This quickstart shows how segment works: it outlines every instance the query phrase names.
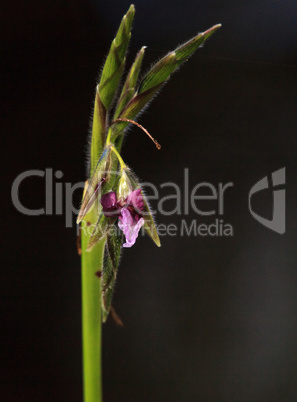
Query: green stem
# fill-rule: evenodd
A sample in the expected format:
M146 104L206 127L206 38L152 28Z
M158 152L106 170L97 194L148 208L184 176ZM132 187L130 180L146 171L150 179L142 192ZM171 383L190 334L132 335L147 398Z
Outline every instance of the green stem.
M98 242L90 252L86 252L86 248L91 234L87 232L89 227L85 224L93 213L90 213L82 223L81 235L82 243L82 321L83 355L83 378L84 402L102 402L102 384L101 361L101 303L100 280L95 274L98 272L102 265L104 250L105 240Z
M116 155L121 167L121 171L126 168L126 165L123 160L120 154L113 145L111 148L112 152L114 152L115 156Z

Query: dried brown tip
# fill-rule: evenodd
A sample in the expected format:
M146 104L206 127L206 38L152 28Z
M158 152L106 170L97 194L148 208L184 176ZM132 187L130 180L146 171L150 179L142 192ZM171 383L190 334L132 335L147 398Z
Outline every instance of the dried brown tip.
M114 321L117 326L124 327L124 325L121 319L117 313L116 313L115 309L111 306L110 308L110 312L112 317Z
M135 125L144 131L152 141L153 141L159 151L161 149L161 145L159 144L157 140L155 140L147 130L141 125L133 120L125 118L118 118L111 123L114 124L118 122L127 122Z

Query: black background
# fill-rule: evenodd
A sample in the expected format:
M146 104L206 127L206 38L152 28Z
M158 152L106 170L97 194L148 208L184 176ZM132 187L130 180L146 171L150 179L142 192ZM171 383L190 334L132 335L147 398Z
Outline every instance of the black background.
M136 127L129 133L123 155L141 179L159 186L168 180L182 185L184 168L190 168L190 188L203 180L213 184L233 182L235 186L226 193L224 220L234 227L234 237L162 237L162 248L157 249L148 237L140 238L134 247L123 253L114 300L114 305L126 325L118 329L110 319L103 327L104 402L121 401L295 401L297 397L297 336L296 213L297 184L296 43L296 1L186 1L180 2L135 1L136 13L128 63L142 45L148 45L144 69L178 44L217 23L224 25L170 81L140 121L163 146L160 152ZM85 179L86 140L98 72L122 17L130 5L125 1L64 1L20 2L1 7L1 30L2 64L1 71L2 117L1 140L2 184L1 321L1 399L5 401L82 401L81 361L80 258L76 253L74 215L72 228L65 228L65 215L31 217L20 214L12 205L10 194L12 181L25 170L50 168L64 172L60 183L76 183ZM286 166L287 180L287 230L283 236L270 231L251 217L248 210L248 193L251 186L263 177ZM20 189L20 199L27 207L38 208L44 205L44 180L39 177L25 180ZM255 200L254 210L269 218L272 208L272 194L267 192ZM191 211L190 215L156 216L158 223L174 223L180 227L182 219L210 222ZM76 190L74 201L78 207L81 194Z

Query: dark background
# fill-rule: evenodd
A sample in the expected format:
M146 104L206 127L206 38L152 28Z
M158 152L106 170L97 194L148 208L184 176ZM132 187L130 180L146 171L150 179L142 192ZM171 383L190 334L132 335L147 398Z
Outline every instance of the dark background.
M191 189L197 182L233 182L234 186L226 195L224 221L233 224L234 237L162 237L162 248L157 249L148 237L140 238L135 246L123 253L114 300L114 305L126 325L118 329L110 319L103 327L104 402L123 401L188 401L297 401L297 288L296 213L297 184L296 89L297 48L296 1L184 1L135 1L136 14L128 63L142 45L148 45L144 69L178 44L217 23L224 25L172 79L141 119L142 123L163 146L160 153L137 128L130 132L122 155L142 180L159 185L167 180L182 184L184 167L189 168ZM2 208L1 275L1 399L5 401L82 401L81 361L80 259L75 248L75 228L65 228L65 215L30 217L21 214L13 207L10 196L11 183L24 170L52 168L63 172L61 183L76 183L85 179L86 140L98 72L129 1L64 1L22 2L1 5L1 92L3 100L1 111ZM287 230L283 236L271 231L252 219L248 210L248 193L251 186L263 177L286 166L287 180ZM37 208L44 205L44 181L40 177L24 181L19 196L26 207ZM180 226L182 219L210 222L192 212L189 216L157 216L158 223L174 223ZM255 199L255 211L269 217L272 209L270 193ZM81 193L76 191L74 204L79 205Z

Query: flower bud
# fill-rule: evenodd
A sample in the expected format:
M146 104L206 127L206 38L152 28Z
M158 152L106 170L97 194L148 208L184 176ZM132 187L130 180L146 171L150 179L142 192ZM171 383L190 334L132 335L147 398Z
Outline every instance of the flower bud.
M134 189L135 191L136 186L134 186L129 178L127 173L128 169L124 168L122 172L121 178L120 178L117 190L117 199L120 200L125 200L130 194Z

